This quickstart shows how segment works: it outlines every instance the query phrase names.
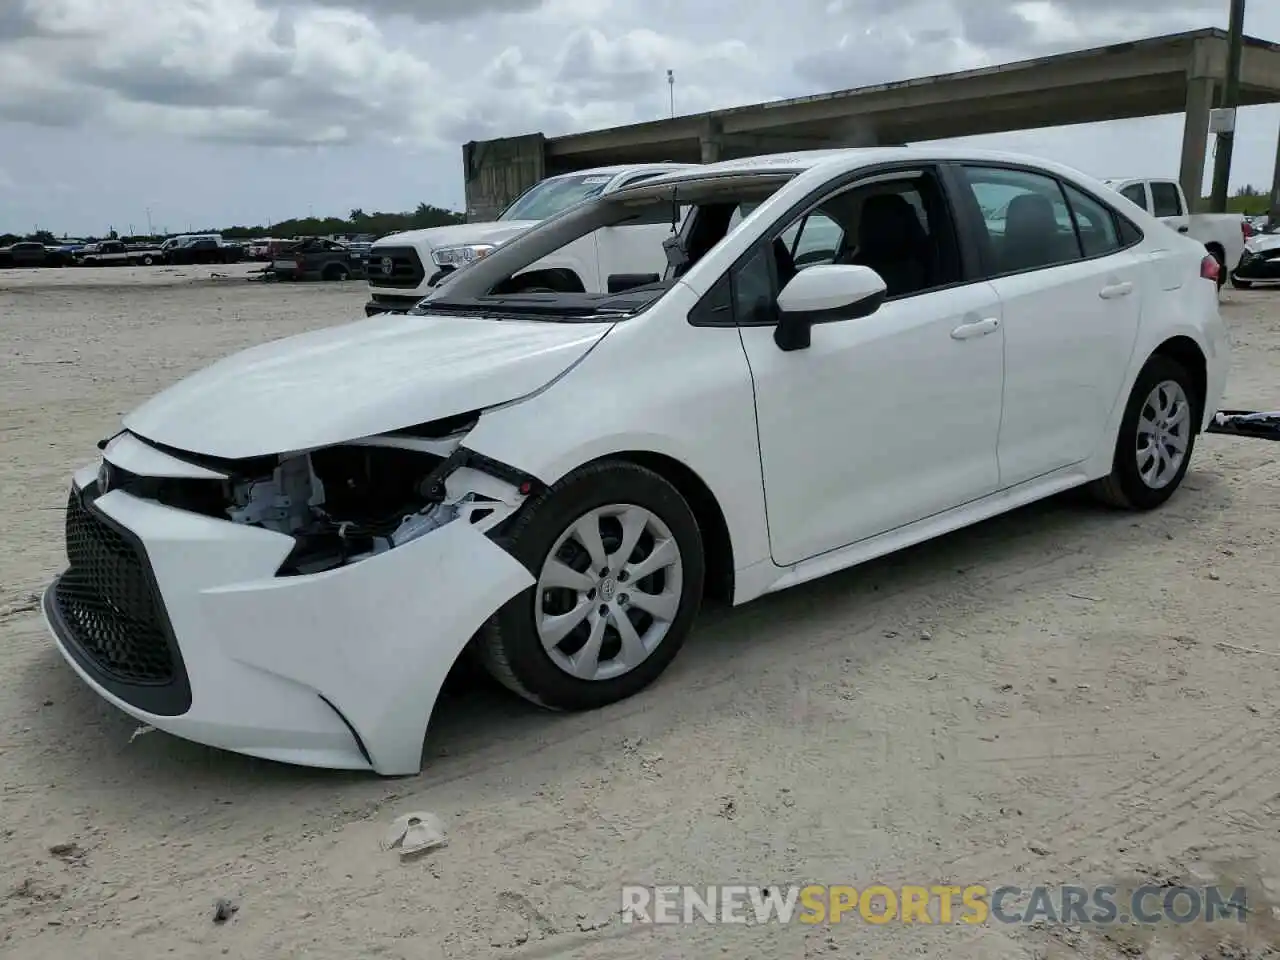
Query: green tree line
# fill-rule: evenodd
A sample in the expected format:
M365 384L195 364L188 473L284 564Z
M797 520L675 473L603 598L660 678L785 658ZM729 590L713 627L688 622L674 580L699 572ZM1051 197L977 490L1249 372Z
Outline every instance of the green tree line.
M376 211L369 214L358 208L350 211L347 217L315 217L295 218L267 225L236 225L224 227L207 227L186 231L190 233L219 233L227 240L244 240L266 237L281 239L340 234L370 234L377 236L409 230L465 223L464 214L420 202L414 210L396 213ZM56 245L60 239L46 229L27 235L0 233L0 247L26 240ZM101 237L83 237L87 240L114 238L118 234L113 226ZM163 239L160 234L155 237L139 236L121 238L127 240Z
M1240 213L1246 216L1260 216L1266 214L1270 211L1270 197L1268 192L1255 187L1249 183L1238 189L1233 197L1228 199L1227 210L1232 213ZM1202 199L1201 210L1209 210L1210 198L1206 197Z

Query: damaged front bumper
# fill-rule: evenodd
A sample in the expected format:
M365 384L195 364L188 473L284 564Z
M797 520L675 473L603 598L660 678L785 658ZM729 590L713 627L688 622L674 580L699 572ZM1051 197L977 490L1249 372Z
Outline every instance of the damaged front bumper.
M1280 248L1261 251L1246 250L1231 275L1233 279L1249 282L1280 282Z
M466 522L449 522L401 545L347 565L313 574L277 576L296 541L284 533L178 509L116 489L99 494L96 464L77 473L66 513L69 569L46 590L43 607L46 622L66 660L99 695L142 722L193 741L249 755L307 766L374 770L383 776L418 772L427 725L445 677L473 635L493 612L534 582L529 572L482 531Z

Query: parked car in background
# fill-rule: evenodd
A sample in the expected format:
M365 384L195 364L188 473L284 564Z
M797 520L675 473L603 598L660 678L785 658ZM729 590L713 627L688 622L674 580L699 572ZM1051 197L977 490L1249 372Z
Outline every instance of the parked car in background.
M930 146L820 151L713 164L599 195L510 241L432 289L415 317L381 316L256 346L191 375L131 412L98 457L74 473L66 502L67 569L43 593L44 617L63 656L90 687L141 723L213 746L298 764L413 775L421 766L425 733L446 677L467 650L511 691L547 709L588 710L625 699L655 682L678 654L707 595L740 605L1083 485L1116 509L1154 510L1175 494L1222 397L1230 361L1211 254L1093 180L1063 166L1003 153ZM660 222L686 208L658 281L619 292L512 292L521 276L558 251L640 218ZM816 215L839 229L829 262L797 263L793 251ZM734 209L759 204L734 227Z
M238 262L244 259L244 248L237 244L225 242L221 236L201 236L195 237L177 238L171 247L166 240L165 258L168 263L178 265L201 264L224 264Z
M1271 283L1280 282L1280 234L1273 226L1269 232L1260 232L1248 240L1241 261L1231 273L1231 281L1233 286L1240 289L1249 289L1258 283Z
M545 179L522 194L492 223L470 223L402 232L378 239L368 252L369 301L365 308L366 316L386 312L407 312L451 272L488 255L503 243L580 202L615 191L648 178L688 168L687 164L660 163L604 167ZM622 227L600 233L531 267L520 281L522 290L612 292L658 278L666 264L660 241L671 232L670 222Z
M362 257L344 244L323 238L307 238L278 253L272 262L271 271L278 279L296 281L311 280L342 281L364 275L364 262Z
M344 242L347 247L363 261L367 262L368 258L370 252L374 241L370 240L349 240Z
M1201 242L1220 264L1220 286L1239 262L1244 252L1245 242L1254 230L1241 214L1192 214L1183 190L1177 181L1157 178L1140 179L1107 179L1105 183L1155 217L1179 232Z
M67 266L73 262L73 258L56 247L30 241L22 241L0 249L0 266L17 268L60 267Z
M150 265L164 261L164 254L159 246L137 245L128 245L118 240L110 240L86 245L81 251L77 260L78 265L88 266Z

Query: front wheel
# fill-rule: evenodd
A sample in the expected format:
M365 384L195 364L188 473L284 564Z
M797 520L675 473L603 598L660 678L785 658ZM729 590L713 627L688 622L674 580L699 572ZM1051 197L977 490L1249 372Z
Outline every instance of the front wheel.
M1231 282L1233 287L1239 289L1248 290L1253 287L1253 282L1251 281L1239 279L1238 277L1232 275Z
M1126 509L1149 510L1164 504L1181 483L1189 466L1203 402L1187 369L1168 356L1156 355L1149 360L1137 378L1126 407L1118 433L1111 474L1092 485L1095 495L1109 505Z
M593 709L627 698L652 683L674 659L691 628L700 605L704 579L703 543L696 520L684 497L658 473L632 463L604 461L577 470L523 508L503 538L510 552L537 578L537 583L504 605L486 625L477 651L487 671L511 690L541 707L564 710Z

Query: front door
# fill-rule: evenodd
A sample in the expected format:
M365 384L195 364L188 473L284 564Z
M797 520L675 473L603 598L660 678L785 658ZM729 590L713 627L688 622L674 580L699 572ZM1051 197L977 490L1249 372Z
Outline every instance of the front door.
M773 340L774 326L766 321L779 289L800 265L789 253L805 242L768 244L733 274L735 309L753 380L771 549L775 563L787 566L993 493L999 485L997 449L1002 403L1003 333L998 295L987 282L963 283L956 237L947 205L934 172L916 170L847 187L820 203L815 220L836 241L835 262L862 263L879 271L889 285L886 303L870 317L815 325L809 348L784 353ZM795 232L789 224L782 237L794 242Z

